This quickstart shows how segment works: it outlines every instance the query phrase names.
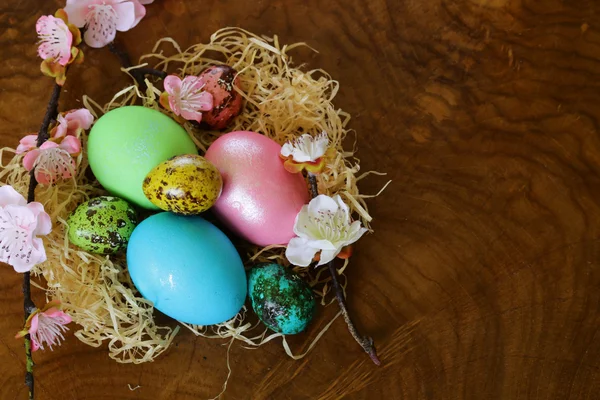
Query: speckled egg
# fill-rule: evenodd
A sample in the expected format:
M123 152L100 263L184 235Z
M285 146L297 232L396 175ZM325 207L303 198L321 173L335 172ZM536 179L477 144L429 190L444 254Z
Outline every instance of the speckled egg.
M201 156L197 155L182 155L171 158L152 169L143 182L143 191L150 202L163 210L185 215L197 214L206 211L217 201L222 189L222 181L220 173L214 165Z
M253 308L259 319L273 331L287 335L300 333L305 329L314 317L316 305L311 289L297 274L277 264L271 263L257 266L250 271L248 279L248 292Z
M236 70L227 65L216 65L208 68L203 71L200 76L206 83L204 90L212 94L214 105L212 110L207 112L202 112L202 122L208 125L213 129L224 129L241 111L243 102L243 98L234 88L240 86Z
M87 201L79 205L72 214L68 217L67 222L69 228L68 233L70 242L88 252L103 254L112 254L126 248L130 237L137 223L136 211L126 201L117 197L107 196L101 196Z

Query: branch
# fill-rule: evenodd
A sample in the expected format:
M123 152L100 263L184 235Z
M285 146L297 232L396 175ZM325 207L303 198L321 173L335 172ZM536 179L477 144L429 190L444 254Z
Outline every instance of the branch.
M151 68L143 67L132 69L127 72L134 78L137 83L140 89L143 91L147 89L147 86L145 82L145 75L151 75L156 76L163 79L167 76L167 73L162 71ZM116 43L111 41L108 45L110 51L118 57L122 68L129 68L133 66L130 58L127 52L117 47Z
M39 131L38 130L37 147L40 147L49 137L48 129L52 120L56 119L58 112L58 102L62 87L55 83L54 85L44 118ZM33 370L34 364L31 353L31 338L28 333L25 337L26 372L25 379L25 383L29 390L29 399L34 400L34 379ZM31 298L30 272L23 273L23 282L22 289L24 300L24 317L25 323L36 307ZM30 173L30 180L27 199L28 203L35 201L35 190L37 183L35 178L34 169Z
M343 291L337 277L337 272L333 264L333 261L329 261L328 266L331 275L336 297L343 315L345 321L351 334L356 341L369 356L375 365L380 365L380 361L376 353L376 350L374 346L374 342L372 338L368 336L362 336L356 328L349 315Z
M331 260L328 264L328 268L332 279L334 289L338 303L345 321L351 334L356 341L369 356L375 365L380 365L381 363L376 353L373 339L368 336L361 336L351 319L348 310L343 290L337 278L338 274ZM312 196L314 198L318 196L318 186L315 174L308 173L308 177Z
M309 172L308 175L311 193L312 198L314 198L318 196L318 187L317 183L316 176L315 174Z

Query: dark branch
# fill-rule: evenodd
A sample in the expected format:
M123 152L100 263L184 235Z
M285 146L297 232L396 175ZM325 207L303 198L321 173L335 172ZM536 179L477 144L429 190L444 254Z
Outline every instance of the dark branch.
M145 75L151 75L156 76L163 79L167 76L166 72L161 71L151 68L144 67L140 67L127 71L134 79L138 85L141 90L146 90L147 86L145 82ZM116 46L115 42L110 42L108 46L110 51L118 57L121 65L124 68L129 68L133 66L130 58L127 52L121 49Z
M61 86L55 83L51 95L37 138L37 147L40 147L49 137L49 127L52 121L56 119L58 114L58 102L61 92ZM34 365L31 353L31 338L28 333L25 337L26 370L25 383L29 390L29 399L34 400L34 382L33 367ZM23 282L22 289L24 300L24 317L25 323L36 307L31 298L30 272L23 273ZM35 201L35 190L37 183L35 178L34 169L30 173L30 180L27 198L28 203Z
M318 187L316 177L317 176L311 173L308 173L308 176L310 187L312 198L314 198L318 196Z
M376 365L380 365L380 361L376 353L373 339L370 337L360 335L350 317L342 288L337 278L337 272L333 264L333 260L327 264L331 275L335 294L344 318L348 326L349 331L354 338L369 356Z

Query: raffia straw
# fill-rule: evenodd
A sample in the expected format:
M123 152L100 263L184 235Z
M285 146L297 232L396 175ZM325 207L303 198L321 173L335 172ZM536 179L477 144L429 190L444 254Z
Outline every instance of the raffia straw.
M357 176L361 168L351 152L344 151L341 144L348 133L347 125L351 115L333 106L333 102L340 85L323 70L309 70L293 67L290 50L308 46L303 43L281 46L277 38L261 37L239 28L224 28L213 34L208 44L198 44L184 50L171 38L159 39L151 54L140 57L140 64L179 75L198 74L210 65L226 63L237 70L242 89L239 93L245 98L245 108L227 130L248 130L261 133L281 144L303 133L316 134L325 131L338 152L334 158L328 160L326 170L318 178L319 191L330 195L339 194L347 201L354 216L370 229L371 217L364 199L370 196L360 195L356 182L374 171ZM68 243L65 219L77 205L91 197L106 194L100 186L86 177L87 159L84 152L77 160L77 175L71 180L49 187L39 187L35 195L52 217L54 229L45 242L48 260L33 271L44 276L47 283L47 296L61 301L75 322L81 326L74 335L88 345L97 347L107 342L110 357L121 363L139 363L151 361L168 348L179 327L157 326L154 320L152 304L139 296L127 273L124 256L109 257L88 253ZM234 340L240 340L245 348L256 348L281 336L283 348L290 357L297 359L307 354L331 325L340 313L319 332L303 354L294 355L283 335L270 333L262 325L247 323L245 306L236 317L225 323L207 327L183 324L197 335L213 339L230 338L229 350ZM138 103L175 117L158 104L163 84L153 78L146 80L147 88L143 93L134 85L119 90L104 107L86 95L82 103L97 117L117 107ZM22 166L22 157L14 154L14 149L0 149L0 156L12 155L12 160L0 170L0 182L11 185L24 194L26 190L27 173ZM335 299L330 293L330 277L326 270L294 267L294 271L302 275L312 288L322 305L330 305ZM249 266L261 262L277 262L289 267L283 246L258 247L246 245L238 249ZM187 122L182 124L202 154L223 132L200 130ZM345 289L345 276L339 275ZM347 261L339 272L346 270Z

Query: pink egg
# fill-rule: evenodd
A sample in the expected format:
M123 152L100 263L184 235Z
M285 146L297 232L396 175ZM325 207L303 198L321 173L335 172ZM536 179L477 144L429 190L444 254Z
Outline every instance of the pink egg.
M260 134L247 131L237 131L223 135L213 143L205 154L205 158L214 164L221 173L223 181L223 192L213 207L215 214L234 232L243 238L257 245L286 244L294 237L293 229L295 218L302 206L309 202L308 188L302 174L291 174L285 170L282 159L279 157L281 146L274 141Z

